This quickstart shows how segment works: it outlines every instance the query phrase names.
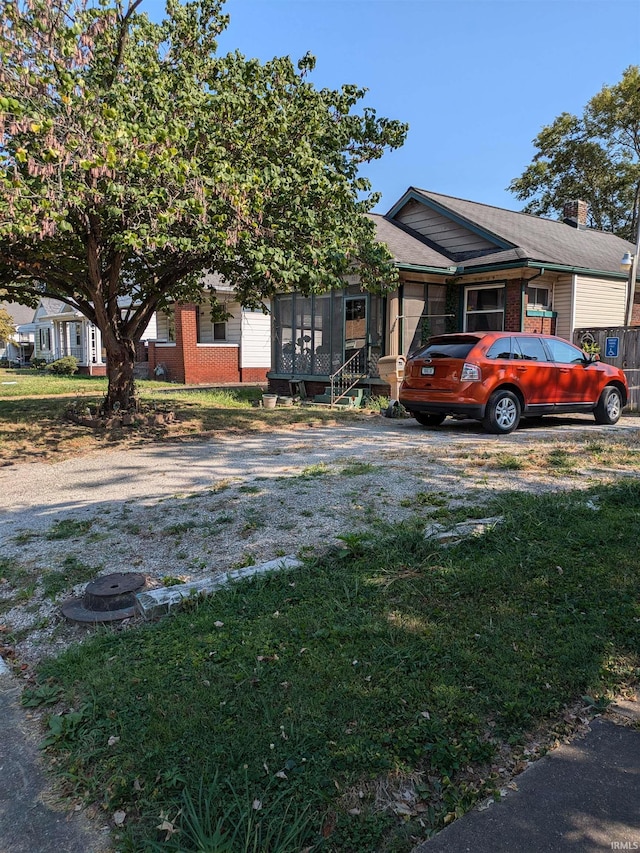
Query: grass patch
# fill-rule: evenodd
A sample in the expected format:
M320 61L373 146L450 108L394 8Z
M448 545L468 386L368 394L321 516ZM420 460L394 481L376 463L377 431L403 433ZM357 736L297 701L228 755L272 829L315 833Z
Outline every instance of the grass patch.
M530 732L562 716L565 706L587 694L596 702L636 680L640 671L639 602L640 569L634 547L640 533L640 484L627 482L586 492L543 495L501 495L483 507L483 513L505 517L500 527L446 549L424 539L422 525L379 526L376 535L343 537L343 547L295 572L280 573L228 588L210 599L193 601L169 619L125 632L102 632L40 667L40 681L63 690L66 712L52 717L48 741L71 792L85 792L110 812L120 807L131 816L125 850L230 850L233 825L260 818L262 833L278 832L285 809L299 849L404 851L501 784L489 767L499 748L509 744L516 754ZM222 832L218 846L196 847L194 826ZM393 812L394 791L412 790L400 819ZM163 816L181 832L169 843L157 829ZM233 791L242 799L242 811L229 819ZM227 795L206 793L220 783Z
M86 565L72 555L65 557L60 571L49 571L44 573L41 580L43 593L48 598L56 598L60 593L69 589L77 584L87 582L95 578L98 571L96 567Z
M405 508L418 507L422 508L429 507L447 507L451 499L441 494L434 492L419 492L409 498L405 498L400 501L400 505Z
M31 575L27 569L20 563L13 559L5 558L0 558L0 583L6 583L15 588L25 581L30 579Z
M93 524L92 520L79 521L72 519L64 519L54 523L46 534L46 539L51 540L61 540L77 538L88 532Z
M297 476L300 479L310 479L325 476L330 473L330 467L325 463L316 463L312 465L304 467Z
M563 448L558 447L550 450L547 455L546 462L546 466L550 469L563 474L567 474L574 470L577 466L578 461L570 451Z
M24 604L40 593L46 598L54 599L61 593L78 584L93 580L100 570L94 566L89 566L83 563L75 555L68 555L63 561L60 569L54 569L43 572L33 567L27 567L13 560L4 558L0 560L0 589L6 584L10 590L10 595L0 600L0 611L5 611L18 604Z
M494 458L490 466L499 470L520 470L526 467L522 459L512 454L506 453L498 453Z
M377 470L379 466L356 460L345 465L340 472L343 476L357 476L369 474Z
M168 535L180 535L186 532L188 532L194 529L198 526L196 521L189 521L185 522L180 522L165 526L162 530L162 532Z

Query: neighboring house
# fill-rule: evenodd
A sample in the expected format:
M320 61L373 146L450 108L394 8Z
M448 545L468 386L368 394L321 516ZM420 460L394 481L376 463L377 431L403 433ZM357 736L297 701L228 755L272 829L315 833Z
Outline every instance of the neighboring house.
M344 284L346 289L309 297L298 294L278 294L273 303L273 350L270 388L281 393L290 391L293 382L304 381L307 393L319 393L337 370L352 358L349 373L361 373L360 385L382 393L377 366L379 356L411 353L428 335L456 331L503 330L553 333L570 340L576 328L624 325L628 277L618 269L624 252L636 250L632 244L612 234L587 229L585 202L570 202L561 222L429 192L410 187L386 216L372 214L379 240L388 244L399 273L400 285L385 296L362 292L355 276ZM632 320L640 324L640 302L637 298Z
M187 384L215 384L264 383L271 364L271 320L267 305L265 311L244 309L233 297L233 288L220 280L218 276L208 275L204 279L203 304L175 304L171 310L157 313L157 338L148 342L149 375ZM214 286L218 299L225 311L231 315L225 322L212 322L211 310L206 289Z
M0 308L4 309L11 318L15 326L15 332L7 341L0 340L0 361L5 361L12 365L27 365L32 356L34 347L34 340L33 309L16 303L6 302L0 302Z
M66 356L72 356L77 359L79 373L95 376L106 376L106 356L100 330L82 314L71 306L52 298L42 297L33 317L34 333L34 348L33 357L51 362ZM139 347L138 357L143 363L146 358L146 341L151 337L156 337L155 319L147 329Z
M91 375L101 376L106 375L106 366L100 330L78 311L69 305L52 298L44 297L40 301L34 315L35 333L35 344L34 357L51 362L63 357L72 356L77 359L79 372Z

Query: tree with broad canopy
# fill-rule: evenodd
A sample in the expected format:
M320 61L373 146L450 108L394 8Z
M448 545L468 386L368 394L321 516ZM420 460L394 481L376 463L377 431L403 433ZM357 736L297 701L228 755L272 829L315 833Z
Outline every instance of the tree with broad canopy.
M234 286L240 304L256 308L275 293L294 289L309 295L343 285L343 277L356 268L364 288L392 285L397 276L387 248L375 241L373 224L365 214L379 200L358 167L403 144L407 125L378 116L371 108L354 111L367 91L354 85L319 90L308 80L316 61L309 53L294 66L287 56L262 63L234 52L219 56L216 39L228 23L221 0L168 1L164 21L155 24L139 9L141 0L97 0L0 0L0 291L7 299L33 305L46 295L76 308L101 330L107 358L108 389L104 411L135 406L133 371L136 345L156 310L175 302L201 302L203 272L216 272Z
M565 113L557 117L552 124L544 127L533 142L536 148L533 160L520 177L511 182L509 189L519 200L528 200L523 211L537 215L562 214L564 203L581 198L589 205L589 226L610 232L635 242L640 211L640 66L629 66L624 72L621 81L612 86L606 86L590 99L581 117Z

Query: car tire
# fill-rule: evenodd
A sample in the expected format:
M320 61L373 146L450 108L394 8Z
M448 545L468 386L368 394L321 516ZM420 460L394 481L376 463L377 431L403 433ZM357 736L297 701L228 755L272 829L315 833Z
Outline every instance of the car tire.
M443 414L435 414L414 412L413 415L417 422L423 426L434 427L441 425L446 416Z
M482 425L486 431L496 434L509 434L517 428L520 420L522 408L519 398L513 392L506 390L498 390L493 393L488 401Z
M621 392L615 386L606 386L601 393L598 403L594 410L594 416L596 423L610 425L617 423L621 415L623 405Z

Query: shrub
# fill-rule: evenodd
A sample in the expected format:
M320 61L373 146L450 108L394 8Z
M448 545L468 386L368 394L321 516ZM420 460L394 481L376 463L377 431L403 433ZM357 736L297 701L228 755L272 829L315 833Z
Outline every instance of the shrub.
M65 356L47 365L46 370L59 375L72 375L78 371L78 360L72 356Z
M31 368L36 369L41 369L47 366L47 361L45 358L35 357L30 360L30 364Z

